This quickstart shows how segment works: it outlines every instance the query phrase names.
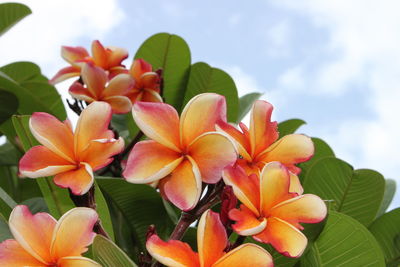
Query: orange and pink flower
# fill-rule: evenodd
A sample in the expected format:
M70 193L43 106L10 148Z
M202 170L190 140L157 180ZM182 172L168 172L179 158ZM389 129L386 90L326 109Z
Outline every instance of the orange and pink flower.
M101 265L88 258L82 257L82 254L88 250L87 247L92 244L93 240L96 235L93 231L93 227L98 219L98 215L93 209L81 207L72 209L66 213L57 221L49 213L39 213L32 215L27 206L20 205L15 207L12 212L9 219L9 224L10 230L15 239L9 239L0 243L0 266L58 266L62 267L73 266L96 267Z
M128 57L128 53L125 49L114 47L104 47L98 40L94 40L92 43L91 51L92 49L92 56L90 56L88 52L85 48L81 47L77 47L63 46L61 52L62 57L71 65L60 70L50 81L50 83L55 84L65 80L72 77L76 77L80 76L81 72L81 68L84 63L90 62L99 67L107 71L108 77L110 79L119 74L128 72L122 64L122 61Z
M124 142L122 138L114 139L114 133L108 129L112 114L111 106L104 102L92 102L81 114L74 134L69 120L62 122L50 114L39 112L34 112L29 121L30 130L34 136L42 145L32 147L21 159L19 163L19 170L21 175L26 177L35 178L55 175L54 180L55 184L63 188L70 188L73 194L81 195L87 192L93 184L93 172L110 164L113 160L112 156L121 152L124 148Z
M205 267L222 267L241 266L245 267L262 266L269 267L273 266L273 261L271 255L261 247L250 243L241 245L226 253L225 251L229 245L226 231L219 218L218 214L208 209L202 216L199 222L197 233L197 239L198 253L194 252L187 243L176 240L170 240L166 242L162 240L155 234L149 237L146 243L146 247L152 257L161 263L167 266Z
M300 223L317 223L321 221L326 217L327 211L326 205L318 196L311 194L306 194L302 195L302 188L291 187L291 174L285 166L278 162L269 162L262 170L259 177L253 173L248 177L243 168L237 165L228 167L224 170L223 177L224 181L227 185L231 185L237 198L242 202L239 209L232 209L229 213L230 219L237 222L231 226L239 235L247 236L251 236L259 242L269 243L279 252L286 256L293 257L297 257L301 256L307 244L307 238L301 231L303 228Z
M175 205L181 209L186 211L194 208L200 197L202 189L202 182L214 184L221 179L222 171L226 166L235 163L237 156L234 145L226 135L215 131L215 125L217 121L226 121L226 102L223 96L211 93L205 93L195 97L185 106L180 118L176 110L168 104L151 102L136 102L133 107L133 117L138 126L151 140L138 142L131 151L123 175L128 182L145 184L159 181L158 185L163 195Z
M120 74L108 81L107 73L101 68L96 66L91 63L85 63L82 68L81 76L84 83L76 82L71 85L69 92L74 98L82 100L91 103L95 101L104 101L111 105L113 113L119 114L131 111L132 107L130 99L126 95L133 87L135 83L131 76L127 74Z

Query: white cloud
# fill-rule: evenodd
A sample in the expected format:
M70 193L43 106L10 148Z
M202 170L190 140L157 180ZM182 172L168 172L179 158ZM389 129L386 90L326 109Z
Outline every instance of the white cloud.
M290 52L290 41L292 34L291 30L292 28L288 20L284 20L277 23L269 28L266 33L267 53L268 56L273 57L285 57L289 56Z

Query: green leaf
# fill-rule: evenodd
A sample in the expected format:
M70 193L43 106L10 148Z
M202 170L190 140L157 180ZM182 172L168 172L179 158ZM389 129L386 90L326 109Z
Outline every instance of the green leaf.
M93 257L94 255L94 260L101 264L102 266L106 266L131 267L135 267L137 266L119 247L110 240L100 235L97 235L94 240L92 247Z
M163 95L167 103L171 104L178 110L180 110L183 101L187 83L191 61L190 49L185 41L180 37L176 35L167 33L160 33L152 36L145 41L136 52L135 59L141 58L152 64L154 70L155 69L161 68L163 71L164 84Z
M199 62L191 65L189 77L184 99L182 106L186 105L193 97L197 95L202 93L209 92L216 93L225 96L227 104L227 113L228 121L235 122L237 118L238 114L239 103L237 89L235 84L232 78L227 73L220 69L211 67L207 64L202 62Z
M286 135L295 133L298 128L305 124L306 124L306 122L300 119L290 119L279 123L278 126L279 138L281 138Z
M30 9L25 5L17 3L3 3L1 4L0 5L0 36L7 32L10 28L21 20L28 15L32 13Z
M342 160L335 158L323 158L314 164L308 171L303 184L304 189L306 193L313 193L325 200L329 200L333 201L332 206L333 209L353 217L361 223L367 226L374 220L378 211L383 198L385 183L382 175L375 171L366 169L362 169L353 171L352 167Z
M0 165L6 165L10 166L13 165L17 165L20 157L21 157L21 153L9 142L6 142L6 143L0 146Z
M42 193L50 212L55 218L59 218L63 214L75 206L69 197L69 194L67 190L56 186L53 182L51 177L46 177L44 178L37 178L36 180ZM16 131L21 141L23 147L25 151L29 150L33 146L38 144L29 129L29 120L30 116L24 115L22 116L13 116L13 123Z
M96 181L94 182L95 190L95 194L96 210L99 215L100 220L102 225L108 234L110 238L114 241L115 239L112 222L109 210L109 208L101 190Z
M14 238L9 229L8 223L6 219L3 215L0 214L0 242L2 242L8 239L14 239Z
M316 241L312 243L310 249L301 259L301 265L310 267L329 266L365 266L384 267L385 265L383 253L373 235L362 225L351 217L337 212L331 211L328 216L328 219L325 228Z
M23 61L24 62L14 62L7 65L0 67L0 71L4 72L6 75L15 81L19 83L27 81L34 80L39 76L41 76L41 71L39 67L35 64L31 62L27 62Z
M378 218L370 225L369 229L376 239L380 245L385 255L387 266L398 266L400 263L400 248L396 242L400 235L400 207L385 214Z
M3 216L8 218L12 210L17 204L7 193L7 192L3 190L4 189L0 187L0 211Z
M255 93L250 93L243 96L239 98L239 107L238 116L236 122L239 123L247 114L251 109L253 105L254 102L260 98L262 94L260 93Z
M17 112L19 104L17 97L14 94L7 91L3 90L0 89L0 124L1 124L8 120L11 116Z
M378 212L377 217L383 215L390 205L392 201L396 191L396 181L392 179L386 179L385 182L385 191L382 203Z
M148 185L136 184L129 183L123 179L99 177L96 177L97 182L106 198L112 201L124 216L129 224L135 239L143 251L145 242L147 230L150 225L154 224L161 237L165 235L173 226L165 209L159 193L153 188Z
M26 200L20 203L22 205L26 205L28 206L31 213L34 214L40 212L44 212L48 213L49 211L45 200L41 197L35 197Z

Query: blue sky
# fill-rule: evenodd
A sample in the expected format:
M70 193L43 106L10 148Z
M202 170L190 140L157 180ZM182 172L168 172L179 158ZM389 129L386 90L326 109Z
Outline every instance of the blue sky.
M400 21L397 12L400 7L399 1L356 0L350 1L339 0L331 1L303 0L284 1L193 1L173 0L167 1L77 0L43 0L39 1L26 1L35 13L0 38L0 44L3 50L0 63L4 64L19 60L30 60L39 64L47 75L51 76L65 64L59 55L60 45L79 45L88 47L93 39L98 39L106 45L122 46L128 49L131 56L147 37L158 32L168 32L180 35L187 41L191 49L193 62L204 61L227 71L236 81L240 94L256 91L264 93L263 99L270 101L275 107L274 118L279 121L296 117L304 119L308 123L300 132L325 139L333 148L339 157L349 162L356 168L370 168L378 170L387 178L393 178L400 182L397 169L400 164L400 104L400 36L398 32ZM67 84L62 84L59 89L65 96ZM396 206L400 205L400 193L396 197Z

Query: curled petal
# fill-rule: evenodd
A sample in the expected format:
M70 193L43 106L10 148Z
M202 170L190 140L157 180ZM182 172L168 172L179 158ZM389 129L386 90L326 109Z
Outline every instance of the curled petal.
M257 219L257 214L254 213L243 204L240 206L240 210L236 209L232 209L229 214L230 219L237 222L231 226L239 235L248 236L257 234L263 231L267 224L267 220L264 218Z
M52 84L54 84L53 85L63 81L69 78L76 77L80 75L81 69L79 66L70 66L63 68L57 72L53 78L48 82Z
M170 240L166 242L162 240L155 234L148 238L146 243L146 247L151 256L161 263L167 266L182 267L199 267L199 259L197 253L193 252L193 251L188 244L177 240Z
M214 131L216 130L215 126L217 122L222 121L226 121L226 104L224 96L219 95L214 93L204 93L196 96L191 99L187 104L183 110L181 116L180 125L181 139L181 143L185 146L189 145L195 138L206 132Z
M171 173L181 162L183 159L180 154L152 140L145 141L142 141L137 143L132 150L129 155L126 168L123 173L128 182L141 184L153 182L165 177Z
M62 46L61 51L61 55L65 60L71 64L73 64L77 61L79 61L83 60L89 56L89 55L86 49L82 47L78 47Z
M304 190L302 186L298 176L295 174L291 172L290 173L290 181L289 192L292 193L297 193L298 195L302 195L304 191Z
M187 156L187 159L181 162L179 166L167 177L162 180L160 186L163 193L173 204L183 211L187 211L193 209L196 205L200 197L202 186L200 172L194 160Z
M128 51L125 49L117 47L109 46L108 45L107 50L111 52L108 55L108 67L121 66L122 61L126 59L128 56Z
M0 245L0 266L48 266L40 261L39 261L21 247L17 241L9 239L4 241Z
M112 156L120 153L124 148L124 141L121 136L119 139L102 139L92 140L87 148L79 155L80 161L89 164L94 171L104 167L111 163L113 159Z
M72 208L60 218L55 227L51 248L51 253L54 259L60 259L64 257L78 256L87 251L87 246L91 245L96 234L93 231L93 225L98 221L98 216L95 210L84 207Z
M124 114L129 112L132 110L132 106L131 102L129 98L124 96L111 96L113 97L108 97L104 99L103 100L112 106L113 113L118 114Z
M264 231L257 235L253 236L253 238L260 242L266 243L270 243L277 251L285 256L290 257L300 257L304 251L307 245L307 239L297 228L290 224L278 218L270 217L267 222L267 226Z
M92 42L92 46L91 48L94 61L97 66L99 66L104 69L107 69L108 65L107 58L107 54L106 50L102 44L97 40L96 40Z
M220 221L219 214L214 212L210 210L203 213L199 222L197 233L198 251L199 251L200 265L204 267L209 267L225 254L223 250L227 247L228 240L225 228Z
M82 195L86 193L90 188L93 184L94 179L92 170L90 165L86 163L81 162L79 167L73 170L72 170L58 174L54 177L54 183L60 187L65 188L70 188L73 194L78 195Z
M106 83L108 78L106 72L101 68L96 66L91 63L86 63L85 65L84 63L82 70L81 75L84 82L90 92L96 99L100 99L105 88Z
M151 64L147 63L145 60L141 59L138 59L134 60L131 66L130 71L131 74L136 81L138 81L140 80L142 75L147 72L152 72L152 68Z
M136 102L133 106L132 112L134 120L138 126L148 137L161 144L171 149L180 152L179 135L179 117L177 111L171 106L167 104L162 103L144 102Z
M30 129L35 138L43 145L61 157L73 163L74 163L74 157L73 144L74 140L72 131L69 127L50 114L41 112L36 112L32 114L29 123Z
M148 102L163 102L163 100L159 93L153 90L148 89L144 89L142 93L141 101Z
M53 231L56 225L56 220L50 215L46 213L39 213L32 215L27 206L20 205L15 207L10 215L9 224L10 229L14 237L24 250L42 263L50 263L52 259L49 249L52 239Z
M144 89L151 89L157 91L155 92L159 92L159 89L160 77L157 73L153 72L147 72L143 74L140 81L141 84Z
M69 89L69 91L70 95L76 99L82 100L87 102L90 103L94 101L95 101L96 96L93 96L90 91L86 88L80 83L78 82L74 82Z
M217 183L221 179L222 171L225 167L234 163L237 158L237 154L234 145L228 137L222 134L215 132L210 132L202 134L198 137L190 144L188 149L189 153L196 163L199 168L203 181L207 183Z
M36 146L28 150L21 159L19 163L19 170L21 174L26 177L34 178L50 176L56 175L56 174L71 170L75 168L75 165L71 165L71 163L65 159L59 156L44 146Z
M103 97L118 96L122 96L129 92L129 91L134 85L134 81L130 75L126 74L120 74L112 79L109 83L107 87L105 89L102 95Z
M94 261L88 258L82 257L65 257L63 258L62 258L58 261L57 266L62 267L77 267L75 266L84 267L100 267L101 265Z
M224 267L239 266L237 265L239 262L241 267L272 267L274 266L272 257L266 250L261 247L257 245L248 243L249 244L244 244L227 253L227 254L214 264L213 267Z
M224 122L219 122L216 126L216 128L218 132L222 132L226 134L232 138L235 142L238 149L238 153L247 161L252 161L252 159L250 156L248 151L250 151L250 146L249 141L243 133L242 133L232 125L228 123Z

